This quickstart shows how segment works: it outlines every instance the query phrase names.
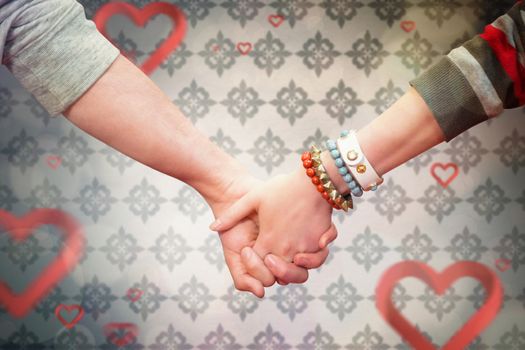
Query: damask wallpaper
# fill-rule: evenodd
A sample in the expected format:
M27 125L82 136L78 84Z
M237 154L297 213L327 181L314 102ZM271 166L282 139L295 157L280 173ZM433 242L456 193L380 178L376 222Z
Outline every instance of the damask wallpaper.
M207 228L214 217L201 197L190 187L133 161L74 127L64 118L51 118L2 66L0 73L0 208L19 216L37 208L60 208L80 221L87 239L86 252L79 265L24 318L14 318L0 306L0 349L137 349L264 350L410 349L376 309L376 288L384 272L398 262L416 260L440 272L457 261L478 262L493 271L504 290L502 306L488 328L476 336L468 349L525 349L525 110L510 110L425 153L385 175L385 182L377 191L359 198L350 213L333 212L339 234L326 264L312 272L306 284L270 287L264 300L234 290L217 235ZM482 30L483 26L512 6L513 1L451 0L217 0L169 1L183 10L189 25L183 42L150 76L198 128L262 179L294 170L301 154L312 142L322 145L324 140L337 137L341 129L363 127L393 103L408 88L408 81L425 71L444 54ZM488 293L475 278L459 278L441 296L419 279L408 278L398 282L391 297L396 308L439 348L483 307ZM23 242L0 234L0 281L17 291L23 290L60 250L62 239L54 226L44 224ZM145 28L138 28L124 15L116 15L108 22L108 34L129 58L140 64L160 45L171 29L171 22L163 16L153 17ZM108 1L82 0L89 19ZM138 0L128 2L140 9L150 2ZM172 159L173 167L185 166Z

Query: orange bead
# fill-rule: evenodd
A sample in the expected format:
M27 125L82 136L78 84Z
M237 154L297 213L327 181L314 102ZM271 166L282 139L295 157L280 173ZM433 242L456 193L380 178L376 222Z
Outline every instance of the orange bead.
M303 161L309 159L311 159L311 153L307 151L303 153L301 157L302 162Z
M342 208L337 204L336 203L333 207L338 210L339 210Z
M330 198L328 201L329 204L334 205L334 201Z
M307 159L303 161L303 164L304 168L308 168L307 169L312 167L312 163L313 164L311 159Z
M323 185L320 184L316 186L318 191L318 192L322 193L326 191L325 190L323 186Z
M329 199L329 196L327 192L325 191L323 192L322 193L322 197L327 200Z
M311 178L315 176L315 170L313 168L309 168L306 170L306 174L310 177L311 177Z
M318 185L320 184L320 180L319 177L315 176L314 176L310 178L312 179L311 180L313 184Z
M335 202L337 205L341 205L343 200L341 197L337 197L339 198L336 198Z

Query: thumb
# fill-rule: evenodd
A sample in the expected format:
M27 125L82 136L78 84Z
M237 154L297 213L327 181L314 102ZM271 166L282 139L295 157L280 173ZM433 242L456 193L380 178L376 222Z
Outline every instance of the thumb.
M234 226L238 222L255 210L259 202L259 198L257 194L256 190L251 190L238 200L232 205L217 217L215 221L211 224L209 228L214 231L222 231L227 230Z

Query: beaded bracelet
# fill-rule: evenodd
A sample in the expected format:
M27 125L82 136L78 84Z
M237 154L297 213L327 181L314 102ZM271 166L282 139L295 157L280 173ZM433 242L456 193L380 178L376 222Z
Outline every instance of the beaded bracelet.
M321 152L315 145L311 145L311 152L304 152L301 157L301 159L306 170L306 174L310 177L312 182L325 200L334 208L346 211L353 208L353 202L351 196L343 197L335 188L322 164L320 157Z
M329 139L326 142L326 146L336 165L339 173L343 178L345 182L348 186L352 194L357 197L361 197L363 194L363 192L349 171L344 161L341 156L341 154L337 147L337 145L335 141ZM343 136L343 131L340 135Z

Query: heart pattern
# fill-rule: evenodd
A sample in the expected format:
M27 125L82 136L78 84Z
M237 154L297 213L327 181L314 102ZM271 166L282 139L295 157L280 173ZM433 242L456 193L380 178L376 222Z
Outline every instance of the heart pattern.
M427 284L439 295L443 295L448 288L458 279L466 277L477 279L483 286L487 293L487 297L484 303L475 313L448 341L441 349L446 350L464 349L492 322L499 312L502 303L503 291L500 280L489 268L482 264L470 261L463 261L452 264L439 274L429 266L421 262L411 261L403 261L392 266L383 274L376 288L376 306L380 313L393 329L397 331L414 349L423 350L437 350L434 346L419 330L396 309L391 298L395 285L401 280L408 277L418 278Z
M445 164L441 163L433 163L430 169L431 174L442 187L444 188L448 187L451 182L457 177L459 173L459 169L456 163L449 163Z
M416 25L417 24L413 21L409 20L405 20L400 23L401 28L406 32L409 33L413 30L415 29Z
M74 327L84 316L84 310L81 306L77 304L71 305L59 304L55 310L55 315L59 321L63 324L65 328L70 329ZM63 310L64 311L69 314L74 311L76 311L76 315L69 321L64 318L62 314Z
M63 247L57 255L21 293L14 293L4 281L0 281L0 303L12 316L20 318L25 316L41 300L74 268L83 254L85 242L81 227L71 215L57 209L42 208L33 210L19 219L8 212L0 209L0 226L4 227L16 242L22 242L28 238L37 227L44 225L52 225L60 229L65 239Z
M162 62L167 56L177 48L182 41L185 35L187 26L186 19L182 11L175 5L163 2L153 2L148 4L141 9L138 9L130 4L122 2L111 2L101 7L97 12L93 19L99 31L107 38L112 41L106 31L106 25L110 18L117 14L122 14L127 16L133 20L136 25L144 27L148 21L154 16L161 14L170 18L173 22L174 29L168 37L141 66L141 68L145 74L150 75Z

